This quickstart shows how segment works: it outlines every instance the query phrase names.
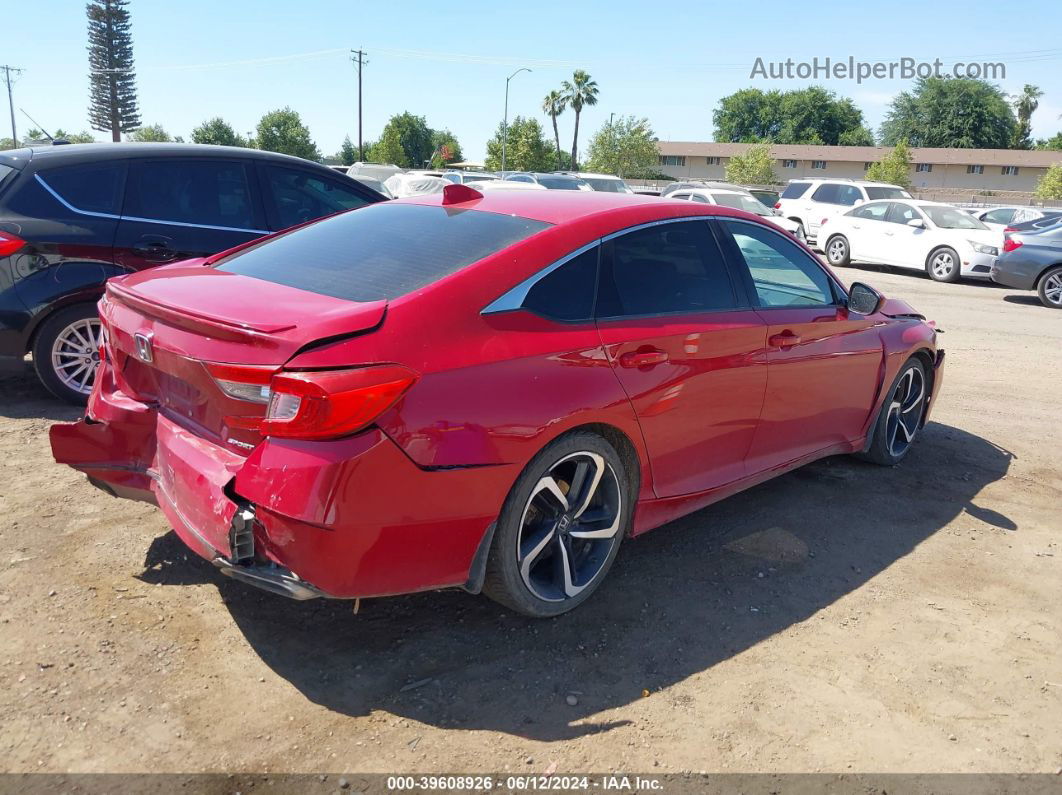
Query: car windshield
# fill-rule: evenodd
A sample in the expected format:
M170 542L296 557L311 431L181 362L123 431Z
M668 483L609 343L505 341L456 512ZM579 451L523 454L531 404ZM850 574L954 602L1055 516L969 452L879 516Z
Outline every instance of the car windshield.
M869 200L890 199L900 199L911 198L909 192L897 187L887 187L869 186L865 188Z
M392 299L425 286L551 226L547 223L511 215L445 207L390 203L380 203L325 219L227 256L216 265L218 270L236 273L324 295L358 302Z
M989 229L983 223L969 215L953 207L929 205L918 205L919 209L927 215L935 226L945 229L985 230Z
M750 196L740 194L712 193L711 195L715 203L720 205L743 210L761 216L770 216L774 214L763 204Z

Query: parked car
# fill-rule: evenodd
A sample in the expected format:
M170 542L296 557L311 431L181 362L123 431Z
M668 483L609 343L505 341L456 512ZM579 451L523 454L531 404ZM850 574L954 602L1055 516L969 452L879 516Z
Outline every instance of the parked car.
M393 175L385 180L385 186L394 197L399 198L437 193L441 193L446 186L452 183L439 176L422 172L410 171Z
M1003 247L1003 252L990 270L992 280L1005 286L1025 290L1036 290L1043 306L1062 310L1062 221L1057 221L1046 228L1010 233Z
M707 180L687 180L673 182L666 185L661 190L659 194L662 198L668 197L673 193L680 190L687 190L705 188L711 188L749 193L747 189L737 184L719 181Z
M791 179L773 207L781 211L781 215L799 223L803 226L806 239L811 242L817 242L820 225L824 219L843 214L854 206L867 201L890 199L911 199L910 194L901 188L890 184L834 178Z
M100 306L106 332L105 361L84 420L51 427L54 458L88 474L92 483L116 495L157 502L183 542L230 577L292 597L368 597L456 586L486 594L522 614L551 617L578 606L599 587L624 540L822 456L853 452L886 466L904 459L937 397L943 360L934 328L906 304L858 284L847 290L809 250L759 217L730 208L600 192L489 191L469 202L465 186L450 185L443 194L386 202L320 221L236 251L111 280Z
M854 260L923 270L936 281L955 282L962 276L987 280L999 249L998 234L973 217L948 204L911 200L907 201L871 201L843 215L823 219L820 231L825 241L823 250L830 265L845 266Z
M351 177L351 178L376 191L388 199L394 198L394 196L383 182L373 177L359 174Z
M97 370L100 327L95 308L106 278L182 259L215 253L275 231L348 209L383 200L379 193L324 166L298 158L257 150L189 144L126 143L70 145L0 152L0 230L7 240L0 249L0 356L19 367L27 351L43 384L58 398L84 404Z
M1054 211L1047 209L1025 206L1009 206L976 210L972 215L991 229L1001 231L1013 226L1027 222L1039 220L1048 217L1057 217L1062 215L1062 211Z
M573 176L589 184L593 190L607 192L632 194L634 192L622 178L613 175L597 173L585 172L557 171L553 173Z
M803 228L799 223L776 215L773 209L764 205L750 193L732 190L699 188L675 191L668 198L676 200L685 200L708 204L714 204L743 210L759 216L794 236L803 242Z
M455 184L472 184L497 180L500 178L493 174L484 172L470 171L448 171L441 174L443 178Z
M592 191L590 184L580 178L568 175L526 172L514 172L507 175L505 179L512 182L531 182L536 183L550 190L571 190Z
M393 175L403 173L407 170L393 164L383 164L367 163L359 161L351 165L347 171L347 175L356 178L360 176L369 177L383 182Z
M469 187L481 192L485 191L506 190L520 190L543 191L548 189L546 187L535 182L515 181L507 179L494 180L477 183Z

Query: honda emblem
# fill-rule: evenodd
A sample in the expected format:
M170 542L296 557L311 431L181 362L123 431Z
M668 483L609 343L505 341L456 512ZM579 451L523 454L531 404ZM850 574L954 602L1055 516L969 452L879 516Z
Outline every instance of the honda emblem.
M150 334L144 334L136 333L134 337L137 358L146 363L151 363L153 360L153 354L152 343Z

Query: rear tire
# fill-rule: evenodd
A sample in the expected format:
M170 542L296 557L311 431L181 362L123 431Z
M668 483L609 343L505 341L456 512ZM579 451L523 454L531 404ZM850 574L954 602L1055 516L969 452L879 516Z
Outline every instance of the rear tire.
M933 250L927 259L926 268L928 275L935 281L947 283L953 283L959 280L961 269L961 262L956 251L949 247L943 247Z
M56 397L74 405L86 405L99 363L98 347L101 328L95 304L79 304L58 311L44 321L37 332L32 347L33 365L42 384Z
M554 617L573 609L587 600L605 578L629 529L632 513L632 489L622 459L609 442L592 432L573 432L554 441L536 455L517 480L502 507L488 559L483 592L492 599L517 612L536 618Z
M890 388L871 434L871 443L866 451L858 455L861 459L883 466L893 466L899 463L909 451L921 427L929 391L929 380L924 366L919 358L911 357L903 366Z
M1046 307L1056 309L1062 309L1062 266L1056 266L1051 268L1042 275L1038 283L1037 290L1041 303Z
M846 267L851 264L850 247L848 240L842 235L838 234L829 238L824 248L824 252L827 260L830 265L836 267Z

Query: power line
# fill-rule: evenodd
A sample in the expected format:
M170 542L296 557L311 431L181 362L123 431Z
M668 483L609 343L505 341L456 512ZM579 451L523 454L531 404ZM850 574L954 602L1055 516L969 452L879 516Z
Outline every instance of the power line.
M364 162L364 156L362 134L362 73L363 67L369 63L364 57L365 53L360 50L351 50L351 61L355 65L357 73L357 119L358 141L358 162Z
M24 70L8 65L2 65L0 68L4 73L4 80L6 84L8 96L12 137L12 146L17 148L18 142L14 110L12 90L13 79L12 74L20 75Z

